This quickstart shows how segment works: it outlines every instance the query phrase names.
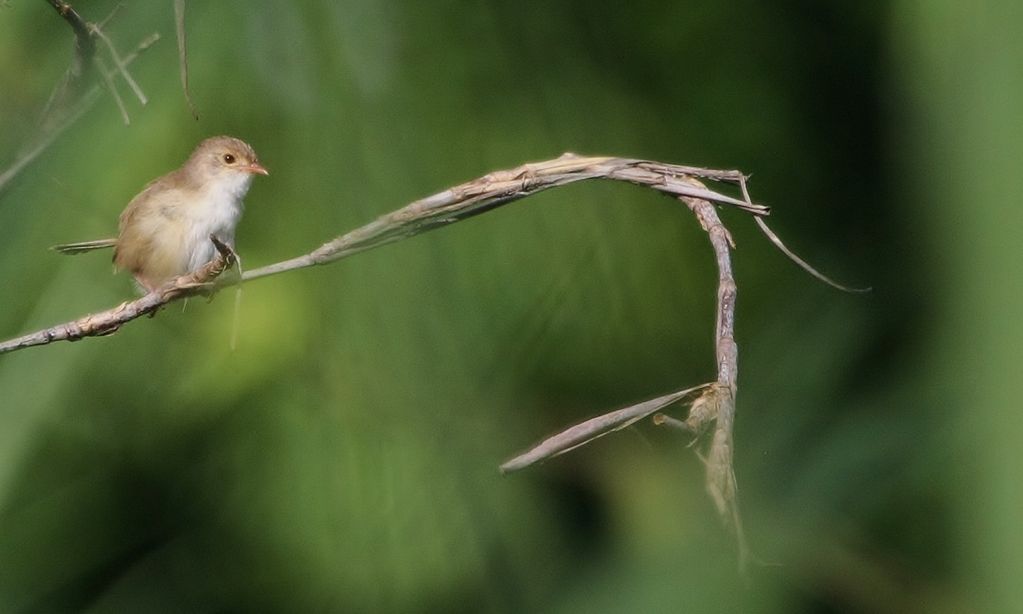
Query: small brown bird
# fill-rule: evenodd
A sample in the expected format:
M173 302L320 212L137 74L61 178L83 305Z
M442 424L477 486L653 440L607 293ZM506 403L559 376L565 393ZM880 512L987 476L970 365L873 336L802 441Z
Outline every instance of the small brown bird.
M77 254L109 247L114 247L114 263L117 269L131 272L138 284L149 292L174 278L197 270L213 259L216 250L209 236L214 235L233 249L236 226L242 214L244 198L255 174L268 175L251 146L234 137L218 136L201 141L182 167L149 183L128 205L120 216L118 238L59 245L52 248L64 254Z

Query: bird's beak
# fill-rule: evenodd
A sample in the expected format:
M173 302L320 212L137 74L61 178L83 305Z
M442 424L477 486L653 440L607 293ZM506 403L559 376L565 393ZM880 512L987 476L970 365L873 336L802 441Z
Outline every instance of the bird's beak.
M249 165L241 168L241 170L254 174L258 174L266 176L269 175L269 171L263 166L259 162L254 162Z

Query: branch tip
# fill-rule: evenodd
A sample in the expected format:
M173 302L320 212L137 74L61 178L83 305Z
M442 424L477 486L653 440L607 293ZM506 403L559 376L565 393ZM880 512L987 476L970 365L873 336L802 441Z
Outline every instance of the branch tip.
M765 235L775 246L780 251L801 268L815 278L832 287L841 291L849 293L866 293L872 291L872 287L867 287L859 288L847 286L839 283L821 273L793 252L781 241L780 237L769 228L763 219L756 217L755 220L758 226Z

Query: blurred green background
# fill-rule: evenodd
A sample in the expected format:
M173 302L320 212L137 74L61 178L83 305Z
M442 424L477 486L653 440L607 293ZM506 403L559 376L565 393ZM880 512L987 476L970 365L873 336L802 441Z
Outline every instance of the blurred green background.
M127 3L105 29L124 53L154 30L163 38L131 67L152 102L141 108L120 81L133 123L126 127L107 96L0 194L0 336L5 338L118 304L133 294L127 276L111 276L107 255L60 258L45 249L55 243L110 236L120 211L144 183L181 163L199 139L224 132L250 141L273 174L253 184L237 243L248 269L290 257L413 200L484 173L573 151L750 171L754 199L774 206L773 226L793 248L838 280L875 287L870 295L841 295L805 275L772 248L743 213L722 211L738 245L740 388L736 429L736 469L746 530L758 562L746 583L737 575L734 543L716 516L688 440L644 424L517 475L501 477L496 465L558 428L607 410L712 379L715 266L705 236L683 206L644 189L605 183L557 189L457 225L325 267L261 280L244 288L239 349L230 351L231 294L130 324L114 336L0 356L0 612L185 612L802 612L1023 611L1021 356L1020 187L1015 174L1023 158L1023 7L1017 2L644 1L634 2L230 2L188 4L190 79L200 121L189 116L179 81L172 2ZM9 0L0 9L0 169L34 139L42 107L72 56L71 30L44 1ZM90 22L104 18L116 2L82 0L74 4Z

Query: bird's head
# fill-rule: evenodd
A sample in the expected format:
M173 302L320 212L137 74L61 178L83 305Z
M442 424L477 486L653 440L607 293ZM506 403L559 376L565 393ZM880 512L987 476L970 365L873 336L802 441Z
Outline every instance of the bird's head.
M189 171L200 184L217 186L230 191L245 192L255 175L269 175L268 171L259 161L254 149L242 140L227 136L217 136L202 141L193 152L186 165Z

